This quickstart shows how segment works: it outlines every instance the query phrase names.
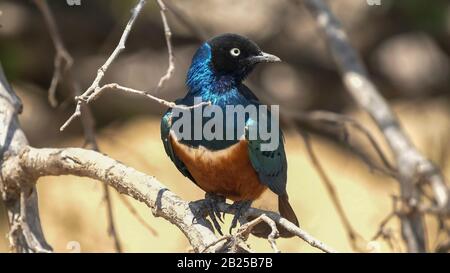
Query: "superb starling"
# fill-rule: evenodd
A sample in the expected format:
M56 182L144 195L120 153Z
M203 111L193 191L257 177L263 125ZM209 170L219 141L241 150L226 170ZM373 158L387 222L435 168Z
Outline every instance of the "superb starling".
M217 231L222 234L216 216L221 220L216 205L218 201L223 201L227 198L234 201L232 207L235 212L230 231L235 227L240 216L249 208L252 201L256 199L268 188L278 195L278 208L281 215L298 226L298 220L288 201L288 196L286 191L287 175L287 162L283 142L282 132L277 128L280 137L277 148L271 151L265 151L260 147L264 142L261 138L250 139L248 135L248 126L255 126L258 122L246 115L244 125L234 122L234 126L240 126L246 128L235 128L236 135L234 139L230 139L225 136L227 130L226 121L222 122L223 128L214 128L223 133L223 137L212 139L201 136L184 139L179 137L173 132L172 127L176 119L173 114L175 109L169 109L163 116L161 124L161 136L165 150L179 171L206 192L205 199L206 212L211 218ZM251 105L258 107L262 104L251 90L242 83L249 74L258 63L282 61L277 57L264 52L251 40L236 34L224 34L215 37L202 44L193 57L187 76L186 84L188 91L185 97L176 101L177 105L194 106L197 98L216 106L226 112L227 105L236 106L241 105L245 107ZM281 229L280 235L286 237L290 235ZM208 118L202 117L200 125L204 125ZM245 132L241 136L236 132ZM193 120L192 124L195 128L196 124ZM202 106L206 109L211 106ZM195 108L188 110L194 112ZM269 111L269 120L271 116Z

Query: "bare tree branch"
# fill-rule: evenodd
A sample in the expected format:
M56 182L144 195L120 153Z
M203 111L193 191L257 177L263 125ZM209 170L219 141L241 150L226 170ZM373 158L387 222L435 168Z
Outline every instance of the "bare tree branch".
M94 151L78 148L56 149L46 148L40 149L28 147L21 152L15 172L20 176L24 175L43 176L74 175L88 177L104 182L115 189L120 193L128 195L141 202L145 203L152 211L155 216L160 216L174 224L185 234L196 251L201 251L210 244L218 240L209 228L210 224L201 219L195 222L193 211L198 211L205 201L186 202L173 193L155 178L147 175L124 165L113 159ZM263 214L312 246L327 252L335 252L334 250L276 213L253 208L249 208L246 216L258 217ZM236 213L227 203L222 203L218 205L222 212Z
M447 209L449 202L448 194L449 192L444 179L438 168L421 154L417 150L402 129L398 120L375 86L370 80L367 72L358 55L349 43L344 30L337 19L322 0L304 0L306 6L314 16L318 25L325 35L329 48L338 66L344 83L351 95L358 103L372 118L382 132L396 158L402 198L413 208L420 202L421 197L415 182L422 179L429 182L434 192L434 200L440 208ZM416 209L411 209L409 214L401 217L402 221L402 233L410 252L426 252L425 233L422 215Z
M15 94L8 83L5 77L2 66L0 65L0 153L0 189L1 197L6 207L10 229L9 240L13 249L20 252L48 252L53 250L46 241L43 234L40 222L37 197L35 185L36 178L28 175L24 176L18 176L15 169L20 151L28 144L26 137L20 127L17 116L22 110L22 105L19 98Z
M205 222L193 222L194 217L188 203L182 200L153 177L144 174L122 164L108 157L97 152L79 148L59 149L37 149L29 147L24 149L20 156L19 165L15 168L24 175L28 173L38 176L54 175L66 175L68 174L88 177L105 182L121 193L126 194L139 201L143 202L152 209L155 216L160 216L168 220L177 226L186 236L197 251L202 249L206 243L207 244L217 239Z

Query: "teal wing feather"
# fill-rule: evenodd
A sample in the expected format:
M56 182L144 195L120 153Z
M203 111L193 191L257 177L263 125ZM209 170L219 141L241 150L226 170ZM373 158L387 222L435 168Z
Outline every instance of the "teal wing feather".
M248 119L246 131L246 137L248 144L249 157L252 165L258 174L260 181L278 195L282 195L286 194L287 172L287 162L284 147L284 138L280 129L279 133L280 135L278 148L272 151L261 151L261 145L268 142L261 139L259 137L255 140L249 139L248 133L251 126L257 126L255 121Z
M169 109L164 115L161 121L161 138L163 142L164 148L166 153L170 158L173 162L177 168L182 174L190 179L195 183L196 183L194 179L184 164L175 154L172 147L169 137L172 123L171 121L172 113L171 109Z

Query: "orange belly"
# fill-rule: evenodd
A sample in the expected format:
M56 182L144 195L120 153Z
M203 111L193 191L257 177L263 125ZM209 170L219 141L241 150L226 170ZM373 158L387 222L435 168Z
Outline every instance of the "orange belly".
M243 140L224 150L210 151L203 147L193 148L178 142L173 134L170 134L170 140L175 154L185 165L195 180L198 186L206 192L220 194L233 201L246 200L254 200L260 196L267 187L260 183L258 176L251 163L248 154L247 141Z

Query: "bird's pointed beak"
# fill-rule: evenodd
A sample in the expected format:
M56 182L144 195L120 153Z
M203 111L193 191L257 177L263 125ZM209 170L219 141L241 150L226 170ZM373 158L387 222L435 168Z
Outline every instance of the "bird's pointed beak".
M262 52L258 55L249 57L248 60L252 63L257 64L255 63L270 62L281 62L281 59L278 57L268 53Z
M268 53L262 52L261 53L261 54L258 59L259 59L260 62L281 62L281 59L277 56Z

